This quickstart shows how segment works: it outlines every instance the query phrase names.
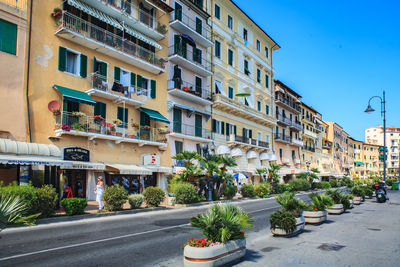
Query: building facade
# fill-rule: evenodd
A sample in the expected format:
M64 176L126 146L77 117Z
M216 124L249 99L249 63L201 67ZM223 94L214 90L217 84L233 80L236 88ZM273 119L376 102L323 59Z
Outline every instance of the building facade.
M316 117L319 113L311 107L305 104L306 103L301 103L301 112L302 132L302 136L303 146L301 152L301 161L302 169L309 170L314 168L318 168L317 158L316 154L316 150L318 138L317 129L317 121Z
M275 154L273 153L272 138L276 123L274 112L274 91L272 82L273 76L272 57L274 51L280 48L274 40L266 33L232 1L228 0L219 1L211 0L209 4L212 24L212 33L214 44L214 49L212 57L214 66L212 80L213 97L212 116L212 128L214 143L217 154L223 154L233 156L239 165L232 171L245 173L254 180L258 180L258 175L254 175L256 168L268 168L268 162L275 159Z
M328 178L332 175L333 167L332 147L332 143L331 142L327 140L327 134L329 126L320 118L318 119L321 119L321 131L319 131L318 136L317 148L318 150L317 155L318 169L320 172L320 176L324 178Z

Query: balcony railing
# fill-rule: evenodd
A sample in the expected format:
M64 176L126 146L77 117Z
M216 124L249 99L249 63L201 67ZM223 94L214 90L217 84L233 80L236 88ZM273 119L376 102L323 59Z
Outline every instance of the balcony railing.
M107 77L105 77L97 73L93 73L89 76L91 77L92 88L94 89L116 94L123 95L128 98L132 98L134 95L141 96L146 96L146 98L149 94L149 89L143 88L136 86L124 85L116 81L110 86L107 81Z
M297 104L289 101L283 97L279 94L277 94L275 98L275 99L280 101L280 102L293 109L299 112L301 112L301 107Z
M269 143L263 141L250 138L242 136L232 134L227 136L226 137L226 141L250 145L253 146L257 146L263 148L269 148Z
M27 7L27 0L0 0L0 3L3 3L14 8L21 10L26 11Z
M288 136L280 134L275 134L275 140L279 141L288 142L286 143L291 143L291 139L290 136Z
M153 65L159 68L164 69L166 60L161 57L155 53L138 45L115 34L101 28L93 24L67 12L63 12L62 23L57 30L66 29L82 36L85 38L98 42L111 48L127 54L137 58Z
M208 24L203 22L201 26L197 25L195 20L183 13L182 12L178 15L175 11L170 13L170 23L176 20L180 21L188 27L199 34L200 35L209 40L211 39L211 31L208 25Z
M189 125L177 122L174 122L170 124L169 129L170 132L177 133L190 136L195 137L210 139L211 139L211 132L202 127L195 126L193 125Z
M298 130L302 130L303 129L301 123L298 121L292 121L291 123L291 127L292 127Z
M303 134L308 136L312 138L317 138L317 134L309 130L305 129L303 132Z
M169 56L178 55L184 58L194 64L208 71L211 71L211 64L207 59L207 53L196 54L198 53L193 54L193 52L187 49L186 50L182 47L178 45L173 45L175 46L170 46L168 50L168 54Z
M328 148L329 150L332 146L332 144L327 142L324 142L322 145L323 148ZM355 150L354 152L356 153Z
M284 123L290 126L292 124L291 120L290 120L286 117L280 114L276 114L276 117L279 121Z
M166 135L167 131L166 128L154 128L147 126L140 126L128 123L124 123L117 120L112 121L106 120L97 116L87 116L80 112L62 112L60 115L56 116L56 123L55 132L62 131L66 133L70 132L76 134L82 133L82 135L90 135L97 136L98 139L102 137L98 135L103 135L107 140L106 136L121 137L121 139L134 139L154 142L163 143L167 143L167 139Z
M303 146L303 150L306 150L311 152L315 152L315 148L308 146Z
M178 78L178 79L169 80L168 83L168 90L177 89L181 90L182 91L210 101L212 100L211 93L210 91L206 89L201 86L197 86L191 83L182 80Z

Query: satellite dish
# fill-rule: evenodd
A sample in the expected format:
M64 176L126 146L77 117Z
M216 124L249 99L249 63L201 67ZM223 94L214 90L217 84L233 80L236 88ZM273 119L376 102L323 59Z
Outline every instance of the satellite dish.
M59 110L61 109L61 106L59 102L55 100L54 100L50 102L49 101L48 108L50 111Z

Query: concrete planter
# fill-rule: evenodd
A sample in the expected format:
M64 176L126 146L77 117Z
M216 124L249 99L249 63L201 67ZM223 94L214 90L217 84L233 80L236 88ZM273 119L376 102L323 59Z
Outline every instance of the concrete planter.
M344 209L343 204L336 204L331 207L327 209L328 213L331 214L336 214L338 215L344 212Z
M325 209L324 211L304 211L303 214L306 223L315 224L321 223L328 219L327 218L328 213Z
M275 235L279 236L283 236L294 235L300 232L302 232L305 226L305 218L302 216L298 218L296 218L296 228L294 232L290 234L288 233L284 230L280 228L271 229L271 232Z
M354 203L353 199L351 199L349 200L350 204L350 207L348 208L352 209L354 207Z
M246 253L246 239L238 239L236 240L231 240L224 244L217 245L212 247L201 248L186 246L184 249L184 267L195 266L205 267L212 266L221 266L244 257Z
M362 198L360 197L356 197L356 195L353 199L353 204L356 205L360 205L361 204Z

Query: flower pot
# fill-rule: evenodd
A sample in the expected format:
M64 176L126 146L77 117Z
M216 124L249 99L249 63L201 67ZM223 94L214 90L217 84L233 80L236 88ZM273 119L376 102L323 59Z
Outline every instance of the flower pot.
M354 197L353 200L353 204L356 205L360 205L362 200L362 198L360 197Z
M354 207L354 203L353 199L351 199L349 200L350 204L350 208L349 206L350 209Z
M271 231L274 235L281 236L295 235L296 234L302 232L305 226L305 219L303 216L299 216L301 217L296 218L296 228L294 232L292 233L288 233L284 230L280 228L271 229Z
M122 133L117 132L116 135L120 137L122 137Z
M327 218L327 216L328 212L325 210L323 211L304 211L303 214L306 223L315 224L316 224L324 222Z
M344 212L344 209L343 204L336 204L331 207L327 209L329 215L330 214L338 214L338 215Z
M226 243L210 247L201 248L197 247L185 246L184 251L184 266L221 266L244 257L246 253L246 239L237 239L235 240L231 240Z

